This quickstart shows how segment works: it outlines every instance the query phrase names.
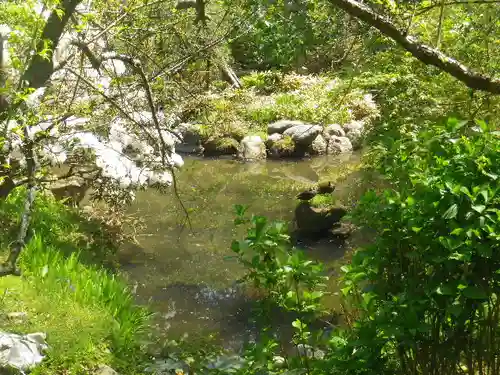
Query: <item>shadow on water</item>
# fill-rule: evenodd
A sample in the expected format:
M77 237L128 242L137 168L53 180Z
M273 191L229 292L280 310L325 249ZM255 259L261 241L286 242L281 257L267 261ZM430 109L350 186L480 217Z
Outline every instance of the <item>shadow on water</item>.
M267 216L271 219L292 220L296 202L295 195L319 180L329 179L335 181L340 178L335 194L342 203L349 205L359 196L362 176L356 171L360 162L359 154L335 158L317 158L309 160L272 162L248 164L223 159L187 159L186 164L179 176L179 191L184 207L189 211L189 224L180 204L173 194L164 196L152 190L139 193L130 213L143 217L146 230L135 234L140 245L126 245L120 253L120 261L132 284L140 302L148 303L157 314L155 322L159 331L171 338L185 334L205 334L215 332L226 347L237 349L246 340L258 332L258 328L249 323L256 297L247 292L243 293L235 287L235 283L245 272L237 262L225 260L225 255L231 255L230 245L232 238L241 238L244 234L241 228L234 228L234 204L248 205L250 213ZM362 240L356 235L341 245L326 239L316 242L301 242L301 246L308 255L323 262L331 275L335 275L346 252ZM326 306L334 310L338 305L338 298L333 294ZM288 320L277 314L276 323L289 325ZM336 292L337 286L333 276L329 291Z

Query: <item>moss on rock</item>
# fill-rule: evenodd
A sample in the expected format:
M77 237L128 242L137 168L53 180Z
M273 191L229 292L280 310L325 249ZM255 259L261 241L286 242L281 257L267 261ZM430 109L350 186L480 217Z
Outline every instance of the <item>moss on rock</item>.
M290 136L284 136L283 138L271 144L269 150L271 156L276 157L283 157L292 156L295 151L295 143Z
M239 146L239 142L233 138L227 137L221 138L212 138L203 144L204 150L204 154L207 156L232 155L237 153Z

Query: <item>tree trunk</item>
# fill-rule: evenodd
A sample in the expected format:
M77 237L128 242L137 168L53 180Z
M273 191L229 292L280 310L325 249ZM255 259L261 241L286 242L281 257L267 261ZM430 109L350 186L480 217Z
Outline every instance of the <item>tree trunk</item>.
M242 88L241 83L238 77L231 67L230 68L227 64L223 63L222 65L221 63L221 70L226 81L227 81L237 88Z

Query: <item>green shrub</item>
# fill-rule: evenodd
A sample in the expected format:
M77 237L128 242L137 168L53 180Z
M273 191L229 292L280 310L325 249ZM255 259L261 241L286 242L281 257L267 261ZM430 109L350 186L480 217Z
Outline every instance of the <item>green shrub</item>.
M351 89L348 85L337 79L333 80L325 76L312 76L292 74L280 75L274 73L260 72L242 78L245 83L244 89L238 90L228 90L221 94L207 99L207 105L196 114L192 121L205 125L203 136L206 140L212 136L220 137L227 136L240 140L242 135L257 132L265 132L269 123L282 119L300 120L306 122L325 125L333 123L343 124L355 119L363 118L370 122L379 116L379 111L372 98L360 89ZM250 87L261 87L257 92Z
M358 324L360 334L364 332L364 338L358 340L358 352L373 352L373 342L383 343L379 347L381 357L395 360L401 371L434 374L457 374L467 370L475 373L494 374L499 365L498 352L500 303L497 297L500 291L500 191L498 183L500 175L500 136L484 122L472 124L451 119L444 125L432 126L417 133L404 134L395 140L386 142L378 151L379 170L393 181L395 188L378 195L373 192L365 195L354 216L358 224L377 230L378 236L374 244L355 253L351 265L345 267L346 272L343 292L349 296L362 317Z

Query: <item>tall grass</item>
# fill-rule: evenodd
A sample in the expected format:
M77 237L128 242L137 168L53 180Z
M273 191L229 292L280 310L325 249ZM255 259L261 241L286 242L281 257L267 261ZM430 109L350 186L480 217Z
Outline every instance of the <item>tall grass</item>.
M146 326L150 314L146 309L135 305L132 296L123 280L106 270L98 263L95 255L108 253L114 250L98 247L104 242L94 237L106 235L95 228L89 228L86 222L73 210L45 195L39 194L36 200L32 223L33 236L22 253L20 259L20 267L24 278L37 289L38 293L54 300L71 298L74 304L106 311L113 321L113 325L108 332L110 337L104 338L111 340L113 352L125 354L138 345L138 339ZM24 190L18 189L9 196L7 200L0 202L0 222L6 231L0 234L0 254L13 239L20 215ZM93 264L87 260L94 259Z
M37 234L32 239L22 254L20 263L24 276L31 280L40 293L45 293L57 295L70 295L76 303L88 306L97 306L106 309L114 320L111 339L115 350L124 352L132 349L136 343L136 339L145 327L149 315L146 309L135 305L132 296L126 286L120 279L104 270L94 266L83 265L79 260L80 255L77 251L66 257L55 248L45 242L42 235Z

